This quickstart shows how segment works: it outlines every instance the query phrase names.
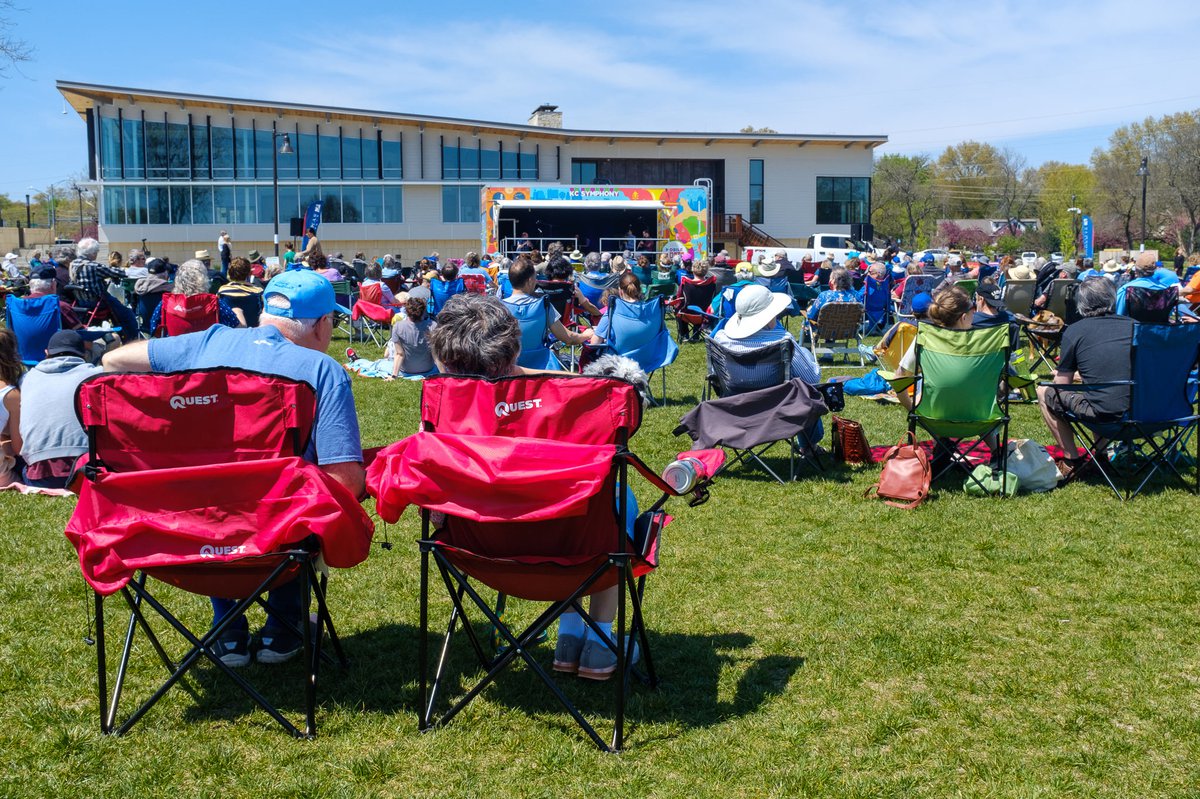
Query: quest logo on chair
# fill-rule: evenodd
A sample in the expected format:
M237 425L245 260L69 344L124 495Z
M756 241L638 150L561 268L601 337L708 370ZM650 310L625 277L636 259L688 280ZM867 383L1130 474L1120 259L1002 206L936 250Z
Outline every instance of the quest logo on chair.
M514 412L527 410L541 407L542 399L531 399L529 400L522 400L510 403L502 401L495 406L495 413L498 418L508 416Z
M181 409L187 406L205 406L217 403L220 395L214 394L212 395L195 395L191 396L175 395L171 396L169 400L169 404L172 409Z

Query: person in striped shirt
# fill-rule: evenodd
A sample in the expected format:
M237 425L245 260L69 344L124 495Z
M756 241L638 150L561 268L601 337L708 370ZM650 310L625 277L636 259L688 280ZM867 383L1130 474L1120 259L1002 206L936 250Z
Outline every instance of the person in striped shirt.
M714 335L714 341L733 353L749 353L786 338L793 340L792 375L814 386L820 382L820 367L810 351L800 346L789 332L778 323L778 316L792 304L791 296L781 293L773 293L763 285L753 284L741 289L735 300L735 313ZM770 365L764 365L763 369L770 369Z

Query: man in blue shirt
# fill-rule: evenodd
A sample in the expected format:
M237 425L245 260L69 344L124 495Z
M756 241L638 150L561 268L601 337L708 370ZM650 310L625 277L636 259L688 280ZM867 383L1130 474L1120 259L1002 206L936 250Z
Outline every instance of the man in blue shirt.
M260 319L260 327L232 329L220 324L202 332L177 337L134 342L107 353L102 361L106 371L163 372L221 367L239 368L305 381L316 390L317 406L313 437L304 456L360 498L366 493L359 429L348 373L326 353L332 336L336 302L331 282L311 271L288 271L274 278L263 292L265 307ZM303 597L299 579L273 589L269 599L273 612L257 636L257 658L260 663L281 663L294 657L302 648L302 641L274 616L286 617L298 627ZM216 645L218 657L228 665L236 667L250 663L248 627L244 618L230 626ZM234 601L213 597L214 624L234 607Z
M1138 253L1135 264L1133 279L1127 282L1118 289L1116 299L1115 313L1119 315L1125 315L1127 292L1129 288L1144 288L1156 291L1165 289L1179 282L1178 276L1168 270L1159 270L1155 256L1149 252L1143 251Z

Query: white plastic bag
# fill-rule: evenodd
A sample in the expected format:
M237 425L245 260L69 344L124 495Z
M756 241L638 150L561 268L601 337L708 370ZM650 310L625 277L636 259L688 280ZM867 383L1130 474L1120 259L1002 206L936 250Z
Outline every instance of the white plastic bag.
M1048 491L1056 487L1060 476L1056 466L1046 447L1032 440L1026 439L1013 439L1008 442L1008 451L1007 470L1018 476L1020 488L1027 491L1040 492Z

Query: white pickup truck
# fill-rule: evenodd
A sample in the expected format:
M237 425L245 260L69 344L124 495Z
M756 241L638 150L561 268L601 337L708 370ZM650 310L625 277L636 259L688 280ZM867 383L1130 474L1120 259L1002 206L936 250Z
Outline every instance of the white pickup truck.
M856 241L846 234L818 233L809 237L805 248L747 247L745 253L745 260L752 261L756 255L762 253L768 260L774 257L776 252L782 251L790 262L798 265L807 254L813 262L821 262L827 257L832 257L835 264L842 264L850 257L850 253L876 253L875 248L868 243Z

